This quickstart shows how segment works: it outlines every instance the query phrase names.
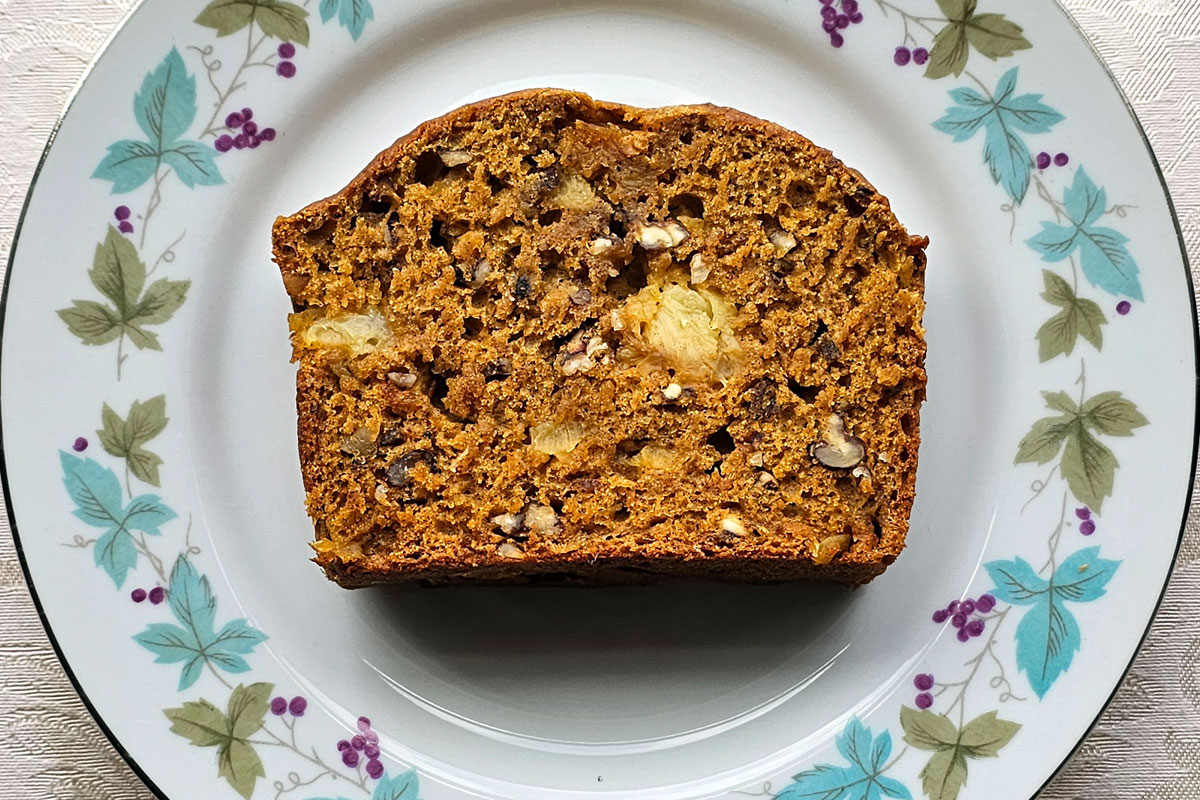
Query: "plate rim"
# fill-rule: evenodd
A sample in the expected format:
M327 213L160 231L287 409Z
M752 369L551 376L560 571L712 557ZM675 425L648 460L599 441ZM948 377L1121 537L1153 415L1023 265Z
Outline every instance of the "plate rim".
M1198 391L1193 412L1191 466L1182 515L1171 558L1150 615L1118 679L1078 739L1029 798L1034 800L1060 775L1094 731L1105 711L1110 707L1147 641L1178 566L1178 559L1196 490L1200 451L1200 311L1197 307L1196 284L1176 205L1156 153L1141 120L1123 88L1091 39L1060 0L1049 0L1049 4L1062 15L1082 41L1113 87L1132 122L1149 158L1166 204L1180 254L1189 298L1192 338L1192 373ZM29 566L10 499L7 452L4 445L3 416L4 397L2 375L0 371L0 489L3 493L5 512L20 567L35 610L52 649L68 680L90 716L121 759L158 800L171 800L127 749L96 708L67 659L46 613ZM24 224L37 183L63 124L100 62L131 20L151 0L138 0L117 22L98 47L69 93L51 128L29 181L13 231L0 298L0 363L5 351L5 328L12 274Z

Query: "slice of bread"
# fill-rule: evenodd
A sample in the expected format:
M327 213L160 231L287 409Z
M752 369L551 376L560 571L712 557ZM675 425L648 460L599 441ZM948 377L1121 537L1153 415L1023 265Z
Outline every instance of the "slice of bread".
M342 191L274 224L274 254L296 313L289 318L298 376L300 462L316 534L316 561L343 587L398 581L640 582L662 574L756 581L820 578L856 585L879 575L903 549L913 499L925 374L922 324L925 239L910 237L875 188L829 153L791 131L731 109L701 105L642 110L559 90L530 90L469 105L421 126L385 151Z

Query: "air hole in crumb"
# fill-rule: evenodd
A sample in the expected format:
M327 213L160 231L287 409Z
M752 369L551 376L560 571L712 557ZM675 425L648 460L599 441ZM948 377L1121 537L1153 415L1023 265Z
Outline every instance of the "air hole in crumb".
M561 220L562 216L562 209L552 209L541 213L538 218L538 223L544 227L555 224Z
M619 219L615 216L610 218L609 225L609 230L612 235L623 239L627 233L627 228L623 220Z
M829 328L823 320L818 319L818 324L807 345L811 347L824 335L828 332Z
M726 425L717 430L706 438L706 443L715 448L721 455L727 455L735 451L736 445Z
M689 217L699 219L704 218L704 204L700 197L691 193L684 193L675 196L670 200L668 208L671 216L679 218Z
M648 284L646 256L644 252L637 252L631 262L621 267L618 275L610 277L606 280L605 287L606 294L613 298L619 303L644 288Z
M850 195L845 198L844 202L849 216L854 218L863 216L866 210L866 205L853 195Z
M364 196L361 203L360 208L361 212L365 214L385 214L393 210L390 201L375 199Z
M912 415L908 414L901 415L900 422L901 428L905 435L912 436L914 431L914 419Z
M472 308L481 308L488 304L492 299L490 290L485 289L480 289L472 294L470 301Z
M495 175L489 174L487 178L487 184L492 194L495 195L509 188L509 184L504 181Z
M677 179L677 173L673 170L667 170L660 175L658 179L659 182L665 184L671 184Z
M445 408L444 401L448 394L448 383L445 377L437 373L431 373L430 398L431 404L436 408L444 412Z
M630 511L626 508L622 507L615 510L612 516L612 520L620 522L628 520L630 516Z
M468 339L477 339L484 330L484 324L479 318L469 317L464 320L464 337Z
M729 501L727 502L722 502L719 506L723 509L735 511L739 511L743 508L740 503L735 501Z
M444 223L440 220L434 219L431 225L429 235L429 241L432 246L441 248L447 252L451 251L451 243L443 234Z
M909 460L910 456L909 450L906 448L902 448L899 454L899 457L902 462L906 462Z
M873 533L877 541L882 539L883 533L881 522L876 518L872 517L871 522Z
M815 197L815 192L814 188L801 181L795 181L787 189L785 195L787 202L794 207L803 207L809 205Z
M332 244L334 235L337 228L337 220L333 219L329 219L319 227L306 233L305 238L309 243L316 244Z
M800 516L800 509L795 503L788 503L781 511L784 517L792 519L796 518Z
M816 400L820 392L821 387L817 386L808 386L799 384L796 380L789 376L787 379L787 384L790 391L801 400L807 404L813 404Z
M846 388L850 387L852 383L852 375L849 373L847 373L838 378L837 382L839 386Z
M693 141L694 137L694 131L690 130L687 130L682 132L679 136L679 140L682 144L686 145L690 145Z
M417 157L414 163L414 179L424 185L429 186L447 174L447 169L441 158L436 152L426 151Z

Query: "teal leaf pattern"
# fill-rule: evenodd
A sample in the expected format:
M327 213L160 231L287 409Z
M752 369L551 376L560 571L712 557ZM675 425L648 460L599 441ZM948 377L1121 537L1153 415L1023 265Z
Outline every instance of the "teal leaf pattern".
M319 11L322 22L327 23L336 15L341 26L347 29L353 40L357 41L362 34L367 23L374 19L374 10L369 0L321 0Z
M1026 243L1047 262L1059 262L1078 252L1083 273L1090 283L1116 296L1127 296L1139 301L1144 299L1139 277L1139 268L1126 246L1128 238L1114 229L1095 224L1105 212L1107 201L1106 192L1092 181L1081 166L1077 171L1071 186L1064 191L1063 204L1070 225L1047 221L1042 222L1042 230Z
M187 187L224 183L214 160L218 154L215 149L197 141L181 139L193 122L197 113L195 76L188 74L178 49L172 48L161 64L146 76L134 98L134 115L138 126L147 137L146 141L127 139L111 144L92 177L111 182L113 194L125 193L135 190L155 176L163 165L173 170Z
M267 638L265 634L249 625L245 619L236 619L215 630L217 602L207 577L200 575L186 556L180 556L172 569L167 594L170 608L178 623L152 623L144 631L134 636L134 640L156 655L155 663L183 663L178 688L181 692L194 684L206 665L231 673L241 673L249 670L249 665L243 657Z
M60 450L64 486L77 507L72 513L86 524L104 530L94 543L94 560L112 579L118 589L122 586L128 573L137 564L137 548L133 535L134 531L158 537L162 525L176 517L176 513L163 504L157 495L140 495L124 505L119 479L115 473L92 459L77 457Z
M1030 684L1039 697L1043 697L1053 684L1070 666L1081 645L1081 632L1077 621L1066 605L1070 602L1092 602L1102 595L1121 562L1099 558L1100 547L1088 547L1075 552L1054 570L1049 580L1043 579L1022 559L988 562L984 566L996 587L990 591L1000 601L1027 607L1016 630L1018 668L1028 676Z
M392 777L385 774L378 783L372 796L372 800L419 800L419 779L416 771L411 769Z
M1038 134L1047 132L1064 119L1062 114L1042 102L1040 94L1015 95L1019 69L1013 68L1001 77L994 92L986 97L973 89L963 87L951 90L949 94L956 104L947 109L944 116L933 123L935 129L952 136L953 142L969 141L981 128L985 132L983 157L994 182L1000 184L1015 203L1019 204L1025 197L1031 180L1032 156L1020 133Z
M885 797L901 800L911 800L911 793L901 782L884 775L892 749L891 733L885 730L877 738L857 717L853 717L835 741L839 753L849 762L848 766L821 764L794 776L792 782L775 795L776 800L880 800Z

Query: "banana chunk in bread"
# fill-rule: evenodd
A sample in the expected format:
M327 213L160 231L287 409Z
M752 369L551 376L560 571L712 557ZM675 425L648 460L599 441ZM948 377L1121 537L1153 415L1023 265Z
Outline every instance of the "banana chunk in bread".
M926 239L909 236L880 194L852 169L796 133L731 109L700 105L641 110L549 88L526 91L469 105L422 125L380 155L346 189L274 224L274 255L295 310L289 320L298 375L299 448L317 563L343 587L402 581L640 582L666 574L761 582L817 577L857 585L881 574L903 549L913 497L926 375L922 315Z

